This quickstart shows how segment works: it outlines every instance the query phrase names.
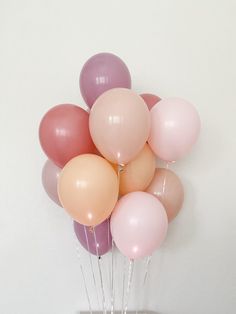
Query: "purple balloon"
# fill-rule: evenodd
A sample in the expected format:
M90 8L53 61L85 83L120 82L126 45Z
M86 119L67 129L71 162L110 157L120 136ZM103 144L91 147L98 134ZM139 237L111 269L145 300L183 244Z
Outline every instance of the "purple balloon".
M60 176L61 169L51 161L49 160L47 160L44 165L43 169L42 170L42 183L45 190L48 195L54 202L60 206L62 206L59 199L57 191L57 185L59 174Z
M101 94L110 89L115 88L121 87L131 89L131 78L130 73L126 65L120 58L113 54L109 53L100 53L91 57L84 65L80 74L80 90L83 97L87 105L91 108L95 101Z
M95 255L101 256L105 254L111 249L112 243L112 239L110 229L110 223L109 219L108 219L103 222L95 227L94 226L94 230L89 226L85 226L75 221L74 222L74 230L77 237L79 241L84 248L91 253ZM94 231L95 230L96 239L97 240L95 241ZM96 247L96 242L97 241L97 245Z

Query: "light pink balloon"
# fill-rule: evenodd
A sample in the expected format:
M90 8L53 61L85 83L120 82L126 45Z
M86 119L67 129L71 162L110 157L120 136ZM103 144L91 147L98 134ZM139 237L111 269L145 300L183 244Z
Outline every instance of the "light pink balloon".
M161 245L165 238L168 227L168 221L165 209L159 200L151 194L144 192L131 192L122 197L118 202L111 216L111 231L115 244L124 255L131 259L135 259L150 255Z
M150 130L150 113L147 106L141 97L131 90L123 88L117 88L104 92L95 102L90 113L89 124L91 136L97 148L105 158L114 163L121 164L126 164L130 161L135 158L137 154L141 151L148 138Z
M48 195L54 202L60 206L62 206L59 200L58 194L57 191L57 186L58 180L61 170L61 168L60 168L51 161L49 160L47 160L44 165L43 169L42 170L42 183L45 190Z
M179 159L189 152L191 148L196 141L198 137L200 129L200 119L198 113L193 105L187 101L179 98L167 98L159 101L151 110L151 130L148 142L152 149L159 158L166 161L175 161Z

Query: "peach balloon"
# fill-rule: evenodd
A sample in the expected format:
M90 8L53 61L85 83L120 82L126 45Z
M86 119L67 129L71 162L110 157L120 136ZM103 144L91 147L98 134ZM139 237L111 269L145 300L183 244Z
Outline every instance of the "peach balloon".
M90 112L89 125L91 136L95 144L99 151L105 158L114 163L121 164L126 164L136 157L136 156L142 149L148 138L150 131L150 113L147 106L141 97L131 90L123 88L116 88L107 91L100 96L95 102Z
M109 217L117 201L119 187L117 175L111 165L104 158L91 154L85 154L76 157L69 161L63 169L60 175L58 185L58 191L60 202L73 219L81 224L88 226L94 226L102 222Z
M120 195L126 194L130 192L141 191L145 190L150 183L154 175L156 166L156 158L154 154L147 143L136 158L126 165L124 167L120 173Z
M169 222L174 219L179 212L183 204L184 198L184 191L183 186L179 178L173 171L162 168L156 169L156 171L153 180L146 190L146 192L150 193L157 197L161 202L164 206L168 217Z

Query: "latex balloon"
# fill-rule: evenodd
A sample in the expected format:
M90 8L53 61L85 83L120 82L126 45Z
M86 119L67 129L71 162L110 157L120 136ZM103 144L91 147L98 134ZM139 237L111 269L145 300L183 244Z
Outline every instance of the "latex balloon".
M151 110L151 130L148 142L152 149L159 158L166 161L175 161L187 154L197 139L200 131L200 121L199 116L194 106L185 100L177 98L170 98L159 101Z
M82 225L74 221L74 230L77 237L82 246L89 252L95 255L101 256L105 254L110 251L112 244L112 239L110 231L110 224L109 219L108 219L103 222L95 227L90 227Z
M46 155L56 164L60 167L62 167L71 159L76 156L81 154L94 152L95 148L90 135L88 126L89 114L81 108L75 105L68 104L64 104L53 107L45 114L40 124L39 131L39 136L41 145Z
M150 129L150 114L146 104L142 98L134 92L128 89L120 88L112 89L104 93L97 99L90 112L89 125L91 135L94 142L100 152L105 158L114 163L121 164L126 164L136 157L136 156L142 149L149 135Z
M58 191L60 202L74 220L84 225L93 226L99 224L109 217L118 199L118 188L119 190L117 174L109 163L104 158L91 154L85 154L74 158L66 164L60 175L58 183Z
M58 180L61 170L61 168L60 168L53 163L52 161L48 160L47 160L44 165L44 166L42 170L42 183L45 190L48 195L54 202L60 206L61 206L61 203L60 203L57 191L57 186Z
M136 158L126 165L124 167L120 173L120 196L134 191L141 191L145 190L150 183L154 175L156 166L156 158L154 154L147 143L145 145L141 152L137 156Z
M184 191L183 186L180 180L176 174L172 171L161 168L157 168L154 177L151 183L148 187L146 191L152 194L158 198L164 206L168 217L169 222L173 220L179 212L182 207L184 199Z
M160 201L152 195L145 192L132 192L122 197L118 202L111 216L111 231L115 244L124 255L131 259L135 259L151 255L162 243L164 240L167 232L168 222L167 216L164 208Z
M113 54L109 53L100 53L91 57L84 65L81 72L80 77L80 90L83 97L86 103L91 108L96 99L104 92L110 89L120 87L131 88L131 79L129 71L126 65L120 58Z
M158 96L153 94L144 93L146 94L142 94L140 95L144 100L149 109L150 111L151 109L155 104L161 100L162 99Z

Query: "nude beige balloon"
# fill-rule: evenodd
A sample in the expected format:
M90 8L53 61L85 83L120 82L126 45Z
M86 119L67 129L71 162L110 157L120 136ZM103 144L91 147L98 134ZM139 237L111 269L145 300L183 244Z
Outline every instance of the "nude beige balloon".
M152 194L158 198L164 206L167 213L168 219L169 222L173 220L179 212L183 204L184 198L184 191L183 186L179 178L173 171L162 168L158 168L160 169L156 169L154 177L151 183L145 191Z
M91 154L84 154L74 158L67 163L60 174L58 185L58 191L60 202L73 219L81 224L88 226L94 226L102 222L109 217L117 201L119 187L117 174L109 163L104 158Z
M120 195L124 195L130 192L139 191L143 191L147 188L151 181L154 175L156 166L156 158L154 154L147 143L135 159L126 165L125 165L123 169L120 173Z
M133 91L125 88L116 88L107 91L98 97L90 111L89 126L92 139L99 151L105 158L113 163L120 164L126 164L135 158L140 151L141 151L149 136L150 130L150 113L147 106L142 98Z

